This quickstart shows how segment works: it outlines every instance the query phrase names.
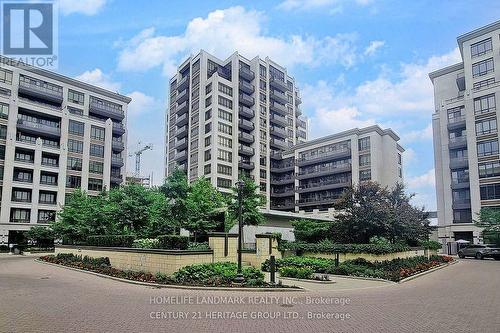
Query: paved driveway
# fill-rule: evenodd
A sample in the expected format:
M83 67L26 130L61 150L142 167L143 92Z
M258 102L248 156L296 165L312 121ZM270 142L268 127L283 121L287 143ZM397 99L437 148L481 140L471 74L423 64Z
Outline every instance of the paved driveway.
M500 262L490 261L463 260L457 264L421 277L403 284L364 289L314 292L290 293L195 291L152 288L124 283L62 268L36 263L30 258L3 256L0 260L0 332L7 332L236 332L458 332L500 332ZM223 301L227 304L207 304Z

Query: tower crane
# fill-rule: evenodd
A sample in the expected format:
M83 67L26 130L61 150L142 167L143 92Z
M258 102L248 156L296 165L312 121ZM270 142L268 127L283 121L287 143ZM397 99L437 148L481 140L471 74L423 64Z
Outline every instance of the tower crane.
M133 153L134 156L135 154L135 170L134 177L139 178L140 176L141 160L141 156L145 151L154 149L152 144L147 144L141 147L141 142L139 142L139 149ZM132 158L132 154L128 155Z

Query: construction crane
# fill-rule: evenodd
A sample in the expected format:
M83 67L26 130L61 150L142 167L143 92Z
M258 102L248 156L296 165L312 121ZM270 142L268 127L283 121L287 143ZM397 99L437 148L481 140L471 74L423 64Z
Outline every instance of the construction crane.
M151 144L146 144L145 146L141 147L141 142L139 142L139 149L135 152L133 153L135 156L135 170L134 177L139 178L140 176L141 161L141 157L142 153L148 150L152 150L153 149L153 145ZM128 155L132 158L132 154Z

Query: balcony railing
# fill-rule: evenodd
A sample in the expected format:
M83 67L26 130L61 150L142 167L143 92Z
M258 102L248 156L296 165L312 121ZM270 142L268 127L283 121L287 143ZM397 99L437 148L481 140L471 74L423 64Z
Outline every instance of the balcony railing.
M124 149L124 143L120 141L114 140L112 140L112 149L116 151L123 151Z
M271 134L274 135L278 136L282 138L286 138L288 137L287 132L284 128L276 127L277 126L272 126L271 129Z
M239 106L239 114L247 118L253 118L255 114L253 110L245 106Z
M343 172L348 171L352 168L350 163L343 163L330 167L321 167L306 169L301 169L299 172L299 176L313 175L322 173L326 173Z
M254 86L253 85L249 83L244 81L240 81L239 84L239 88L242 92L243 91L248 94L253 94L255 90Z
M274 88L278 89L283 92L289 91L287 83L283 80L281 80L275 77L271 77L270 80L270 85Z
M189 84L189 75L185 75L178 83L177 88L178 91L181 91L186 88Z
M189 108L189 104L188 101L184 101L184 102L178 105L176 109L178 111L176 111L178 116L183 114L187 112Z
M253 131L255 127L253 123L254 122L249 121L245 119L239 119L239 127L245 129L250 130L248 131Z
M252 162L244 160L240 160L238 163L238 167L242 169L250 170L254 169L254 162Z
M58 127L51 126L43 124L22 119L17 119L17 128L23 131L36 134L41 134L52 137L60 137L61 133L61 129Z
M178 104L180 104L186 101L188 101L187 100L189 96L189 90L185 89L187 90L184 90L180 93L177 96L176 100Z
M281 148L279 149L285 150L289 148L288 145L285 141L279 140L275 138L272 138L270 141L270 145L276 147Z
M111 162L111 164L112 166L121 167L124 165L123 158L119 157L112 157Z
M47 100L56 103L61 104L63 101L63 94L62 87L55 87L52 89L43 85L43 83L39 85L33 82L29 81L19 81L19 92L30 96Z
M90 111L94 113L99 114L103 116L109 117L113 119L117 119L121 121L125 116L123 111L118 108L113 107L102 102L98 100L95 100L91 99L90 104Z
M282 103L284 104L288 102L288 100L287 96L283 93L277 90L272 90L270 94L271 99L277 100L277 101Z
M465 115L461 115L461 116L450 118L448 118L448 123L452 124L453 123L461 122L466 120L466 119Z
M286 106L282 104L272 101L270 104L270 109L275 112L281 115L286 116L286 115L288 111Z
M279 125L283 126L287 126L288 124L288 123L285 117L281 116L277 114L272 114L270 118L271 122L272 122Z
M239 95L239 99L240 103L244 105L249 106L249 107L254 105L255 103L255 99L252 97L244 93L240 93Z
M120 173L119 175L115 174L111 174L110 179L111 183L119 184L123 182L123 177Z
M246 145L239 144L239 153L243 155L252 156L256 153L255 152L254 148L246 146Z
M303 165L305 165L311 163L315 163L320 161L324 159L336 158L340 158L350 156L351 152L351 149L339 149L328 152L323 153L309 156L301 158L298 159L298 164Z
M115 134L122 135L125 133L125 128L123 124L121 123L113 122L112 129Z
M239 74L240 76L250 81L252 81L255 77L255 73L251 70L245 67L241 66L240 65Z
M253 143L254 141L254 136L250 134L244 132L240 132L238 135L239 140L248 143Z

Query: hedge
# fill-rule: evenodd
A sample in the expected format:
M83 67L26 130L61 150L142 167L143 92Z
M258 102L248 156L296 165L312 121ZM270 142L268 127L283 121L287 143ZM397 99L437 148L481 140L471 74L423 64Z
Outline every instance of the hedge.
M94 236L87 236L87 245L93 246L110 247L132 247L133 243L136 237L132 235L96 235Z
M277 270L278 270L284 267L289 267L306 268L310 269L314 272L319 273L325 273L330 267L335 265L335 260L331 259L317 258L311 257L291 256L275 260L275 266ZM261 266L262 271L270 272L270 259L266 259Z
M318 243L292 242L285 242L279 247L282 250L294 251L300 253L306 252L317 253L326 253L330 254L338 252L339 253L359 253L380 254L384 254L398 252L408 251L411 249L407 245L395 244L388 244L384 245L376 244L338 244L328 241L322 241Z
M169 249L184 250L188 249L189 239L190 238L186 236L174 235L163 235L157 237L159 243L159 247L162 249Z

